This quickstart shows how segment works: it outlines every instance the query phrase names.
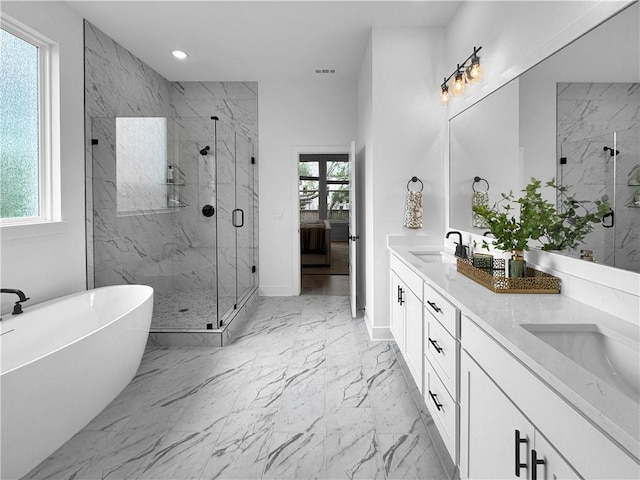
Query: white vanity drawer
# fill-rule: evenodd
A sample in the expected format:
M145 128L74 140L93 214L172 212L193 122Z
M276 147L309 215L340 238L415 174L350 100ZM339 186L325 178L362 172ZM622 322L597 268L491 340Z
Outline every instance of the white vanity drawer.
M458 405L449 394L447 390L434 371L429 361L425 357L424 362L425 381L424 400L438 430L452 459L456 459L456 429L458 414Z
M422 303L423 287L423 281L421 277L408 266L392 254L390 257L390 267L398 276L402 281L418 298Z
M458 338L458 313L457 309L429 285L424 282L424 300L425 310L427 311L443 325L454 338Z
M458 343L444 327L439 322L430 315L425 312L425 344L424 348L425 354L447 389L453 398L456 398L456 379L458 358L459 352Z

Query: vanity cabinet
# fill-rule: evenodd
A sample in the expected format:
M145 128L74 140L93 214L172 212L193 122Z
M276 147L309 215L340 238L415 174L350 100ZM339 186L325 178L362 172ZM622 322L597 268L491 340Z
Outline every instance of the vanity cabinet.
M533 374L519 361L468 318L463 318L461 325L462 348L460 366L460 476L464 479L571 479L575 478L620 479L640 478L640 467L629 455L619 448L601 431Z
M416 273L392 255L391 260L391 313L390 326L391 332L403 357L420 392L423 393L423 348L422 289L423 281Z
M555 479L576 479L580 478L576 473L557 451L535 428L517 407L467 354L463 352L461 360L461 433L464 438L461 471L461 478L478 479L526 479L530 480Z
M426 282L423 289L424 308L424 380L425 384L423 397L429 411L449 453L453 461L457 463L458 441L459 407L458 401L459 329L459 311L448 301Z

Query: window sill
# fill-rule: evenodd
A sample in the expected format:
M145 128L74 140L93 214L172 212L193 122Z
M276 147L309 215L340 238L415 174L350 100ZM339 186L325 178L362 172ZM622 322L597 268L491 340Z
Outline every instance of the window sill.
M52 221L50 222L46 222L26 224L0 225L0 240L4 241L24 238L60 234L67 231L67 222L61 221Z

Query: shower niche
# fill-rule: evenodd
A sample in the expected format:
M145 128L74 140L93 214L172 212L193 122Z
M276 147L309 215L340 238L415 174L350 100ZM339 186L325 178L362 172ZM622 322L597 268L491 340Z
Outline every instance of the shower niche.
M95 287L124 283L149 285L155 290L151 337L162 344L223 345L231 336L230 326L238 315L244 313L256 296L257 239L256 234L257 203L256 186L257 173L253 158L253 143L216 118L119 117L92 119L91 145L92 167L91 184L93 212L93 282Z

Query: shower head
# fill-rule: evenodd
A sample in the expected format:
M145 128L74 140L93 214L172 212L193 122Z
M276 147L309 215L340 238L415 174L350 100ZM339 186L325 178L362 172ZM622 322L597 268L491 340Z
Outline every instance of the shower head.
M209 149L210 151L210 146L205 146L204 148L200 150L200 155L204 156L208 155Z
M610 152L610 156L613 157L614 155L618 155L620 153L619 150L614 150L613 148L605 146L603 149L604 151L608 151Z

